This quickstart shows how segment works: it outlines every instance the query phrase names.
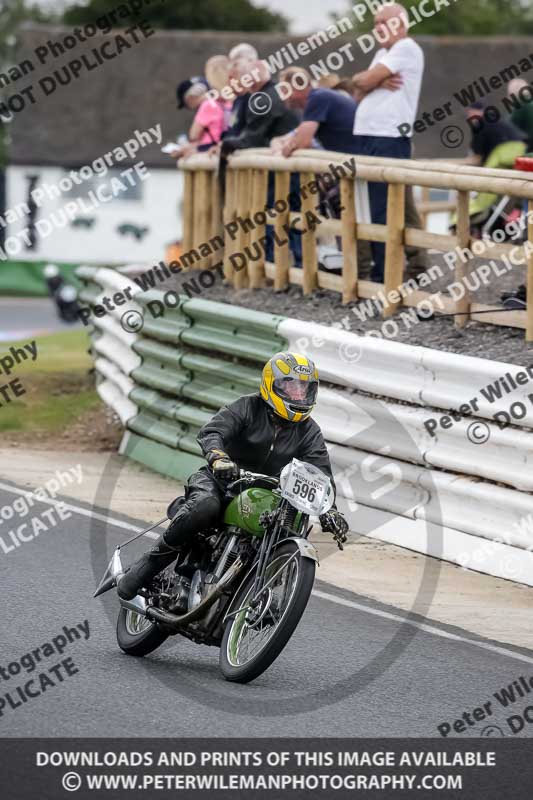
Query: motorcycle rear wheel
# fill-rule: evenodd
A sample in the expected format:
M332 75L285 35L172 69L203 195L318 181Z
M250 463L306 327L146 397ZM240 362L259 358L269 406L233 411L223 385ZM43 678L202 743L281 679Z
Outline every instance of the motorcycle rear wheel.
M316 566L315 561L302 556L296 544L287 542L272 553L266 569L266 581L281 569L275 584L265 592L259 607L252 612L246 609L246 604L251 598L255 573L251 574L235 599L234 609L245 609L227 621L220 649L219 665L224 678L229 681L244 683L252 681L268 669L282 651L294 632L307 605L314 581Z
M121 607L117 621L116 633L118 645L126 654L139 657L149 654L158 648L168 637L157 623L148 620L137 613Z

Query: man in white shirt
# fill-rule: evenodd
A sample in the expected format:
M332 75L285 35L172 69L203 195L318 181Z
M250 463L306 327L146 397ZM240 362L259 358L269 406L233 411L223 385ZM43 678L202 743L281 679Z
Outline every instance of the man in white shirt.
M374 17L376 39L384 45L375 55L368 70L357 74L353 78L360 100L355 119L354 131L357 151L360 155L407 159L411 157L411 138L399 134L399 127L407 123L412 129L416 116L424 68L424 54L418 44L408 36L409 22L407 12L399 3L383 6ZM387 204L387 183L372 183L368 185L373 224L386 224ZM379 283L384 281L385 246L381 243L372 243L374 266L371 278ZM406 223L411 227L421 227L412 196L412 191L408 191L406 198ZM408 273L417 274L426 268L425 252L416 250L410 263Z

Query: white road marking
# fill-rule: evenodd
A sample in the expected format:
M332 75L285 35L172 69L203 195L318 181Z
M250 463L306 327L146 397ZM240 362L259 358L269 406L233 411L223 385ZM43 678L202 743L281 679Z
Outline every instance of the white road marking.
M517 652L509 650L503 647L457 635L434 626L416 621L380 609L372 608L320 590L313 590L313 595L332 602L366 612L367 613L414 627L425 632L447 639L465 643L508 657L531 664L533 664L533 658Z
M129 523L103 515L88 509L63 502L63 501L50 498L44 499L33 497L33 503L44 503L48 505L56 506L61 503L67 510L72 511L86 517L112 524L117 527L136 533L140 533L143 529ZM32 489L24 490L0 482L0 489L11 492L18 495L25 496L32 493ZM146 533L148 537L156 539L158 535L154 533Z
M312 593L315 597L366 613L413 627L425 632L448 640L460 642L529 664L533 664L533 658L500 646L454 634L434 626L414 620L379 609L370 607L314 588ZM126 522L94 512L79 506L64 503L64 505L68 510L86 517L92 518L135 533L139 533L144 529ZM19 495L27 495L31 490L24 490L0 482L0 489ZM50 499L45 500L34 498L34 502L40 502L55 505L62 501ZM144 535L155 540L159 536L153 532L149 532Z

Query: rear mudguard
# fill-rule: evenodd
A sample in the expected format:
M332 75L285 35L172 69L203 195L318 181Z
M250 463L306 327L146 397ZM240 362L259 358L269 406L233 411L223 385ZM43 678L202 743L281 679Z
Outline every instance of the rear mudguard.
M287 537L276 544L273 553L289 541L295 544L303 557L314 561L319 564L318 554L315 547L306 539L299 537ZM225 617L233 611L236 606L235 601L239 594L241 589L252 573L257 565L257 561L255 561L242 580L234 594L231 602L225 613Z

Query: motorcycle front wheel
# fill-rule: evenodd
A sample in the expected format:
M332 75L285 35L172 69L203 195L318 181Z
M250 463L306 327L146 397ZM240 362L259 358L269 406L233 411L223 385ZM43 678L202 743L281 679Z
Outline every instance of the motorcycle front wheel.
M156 649L168 638L168 634L164 633L158 624L147 619L134 611L121 607L117 621L116 633L118 645L126 654L139 657L149 654Z
M280 654L295 630L307 605L314 581L316 565L315 561L302 556L296 543L287 542L272 553L266 568L264 591L259 595L257 604L254 609L249 605L252 595L255 572L251 574L235 598L234 608L240 612L229 618L226 624L220 650L220 668L225 680L243 683L252 681L264 672Z

